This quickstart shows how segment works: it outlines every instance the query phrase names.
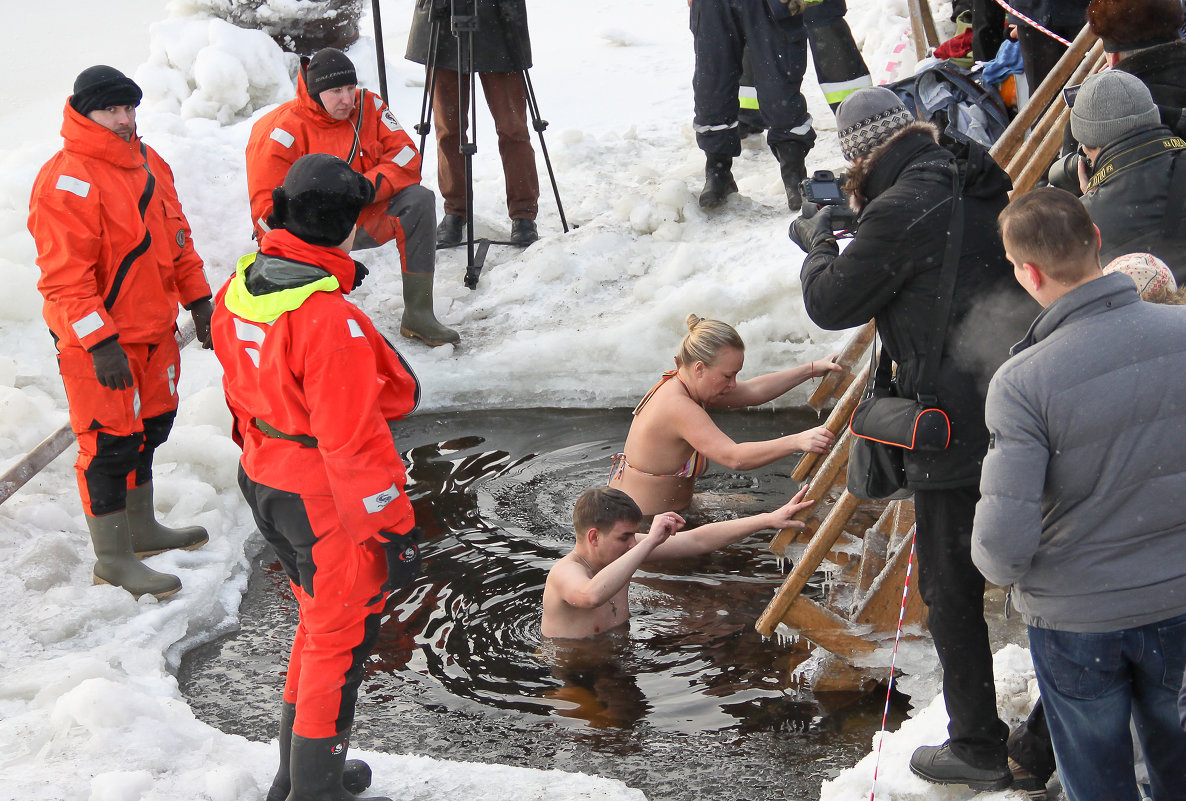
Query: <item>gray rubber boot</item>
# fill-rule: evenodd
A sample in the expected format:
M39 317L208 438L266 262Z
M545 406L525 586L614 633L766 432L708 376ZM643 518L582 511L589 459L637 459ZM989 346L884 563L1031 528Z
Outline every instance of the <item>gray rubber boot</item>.
M286 801L355 801L355 797L343 787L343 774L349 743L350 730L348 729L332 737L324 738L306 738L293 734L291 738L290 761L291 789ZM358 801L392 801L388 797L369 797Z
M193 550L207 543L209 539L207 530L199 525L175 529L161 525L155 518L153 485L150 481L143 485L127 491L127 513L131 531L132 544L135 555L140 558L157 554L171 549Z
M437 320L433 311L433 287L434 273L415 273L403 272L403 284L404 311L401 323L400 332L404 337L420 339L430 346L436 346L458 343L460 338L457 332L443 325Z
M292 736L292 727L295 720L295 704L283 702L280 721L279 742L280 762L277 773L266 797L266 801L285 801L291 790L291 781L289 768ZM343 788L353 794L361 793L370 786L372 775L369 765L361 760L346 760L343 766L342 777Z
M175 576L155 571L142 564L133 553L129 521L126 509L111 514L94 517L87 515L86 519L97 559L94 569L94 584L109 584L121 587L137 598L149 593L159 599L172 595L181 589L181 581Z

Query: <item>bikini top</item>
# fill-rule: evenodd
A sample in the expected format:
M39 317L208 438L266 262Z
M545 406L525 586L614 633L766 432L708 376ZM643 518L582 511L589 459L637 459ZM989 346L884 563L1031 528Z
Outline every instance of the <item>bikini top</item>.
M620 477L624 468L628 467L636 472L656 477L695 478L706 472L709 466L709 460L697 451L693 450L692 455L682 467L674 474L656 474L641 470L628 463L624 453L615 454L613 464L611 468L611 480L615 477ZM673 377L680 383L691 398L691 393L679 376L677 370L670 370L664 372L659 380L644 396L632 413L637 415L660 387Z

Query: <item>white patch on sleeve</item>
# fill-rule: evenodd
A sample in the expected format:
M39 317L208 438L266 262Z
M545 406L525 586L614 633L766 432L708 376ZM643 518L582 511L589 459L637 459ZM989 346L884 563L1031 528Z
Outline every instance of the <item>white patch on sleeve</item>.
M167 376L170 395L177 395L176 382L176 365L169 365L167 369Z
M295 141L295 137L287 131L277 127L273 129L270 135L270 138L287 148L291 147Z
M372 98L376 109L382 108L383 103L382 98L377 94L372 94Z
M258 345L262 345L266 334L265 330L259 326L248 323L240 319L236 318L234 322L236 334L240 340L254 343Z
M75 194L81 198L86 198L89 192L90 184L77 178L63 174L59 176L55 186L56 189L66 191Z
M134 388L133 403L133 412L134 416L139 417L141 408L141 399L139 395L138 388Z
M260 364L260 351L255 348L245 348L244 350L247 355L252 361L256 368L258 368Z
M358 322L354 319L348 319L347 323L348 325L348 330L352 338L366 338Z
M381 119L384 125L390 130L394 132L395 131L401 130L401 125L388 108L382 112Z
M408 164L416 155L416 151L410 146L406 146L392 159L398 166L402 167Z
M81 339L103 328L105 324L102 318L97 311L94 311L72 324L72 327L77 337Z
M400 491L395 483L388 489L369 497L363 498L363 503L368 514L374 514L383 510L393 501L399 497Z

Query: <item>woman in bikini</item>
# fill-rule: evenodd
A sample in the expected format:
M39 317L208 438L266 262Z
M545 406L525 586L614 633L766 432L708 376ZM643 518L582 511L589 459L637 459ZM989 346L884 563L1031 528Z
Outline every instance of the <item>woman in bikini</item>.
M737 443L718 428L707 413L707 408L736 408L762 404L780 396L810 378L840 368L831 358L738 382L736 378L744 362L744 343L731 325L690 314L686 320L689 331L682 342L676 360L677 369L666 372L636 407L623 452L615 455L609 485L630 495L647 515L684 510L691 504L696 478L705 472L711 460L732 471L755 469L797 452L826 452L835 436L824 426L770 440Z

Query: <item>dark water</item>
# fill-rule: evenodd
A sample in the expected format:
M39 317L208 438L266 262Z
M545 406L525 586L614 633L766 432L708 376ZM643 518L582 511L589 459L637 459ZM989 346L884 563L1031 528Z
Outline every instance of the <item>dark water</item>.
M764 534L719 553L638 573L631 594L633 616L629 633L561 653L539 635L540 602L547 569L572 547L571 505L582 488L605 483L611 454L619 448L630 420L628 411L535 410L437 415L406 420L400 435L418 520L428 533L424 573L414 586L390 599L387 619L363 683L353 741L357 747L446 758L585 772L621 779L653 799L777 801L818 797L819 783L863 757L880 722L883 697L812 697L794 681L793 669L807 656L802 646L762 640L752 626L783 579ZM199 717L229 732L261 740L272 739L296 610L282 572L265 550L242 605L242 631L187 654L179 675L183 691ZM716 466L698 484L702 521L774 509L793 494L789 462L742 474L728 474ZM771 438L815 424L815 413L762 411L716 415L723 428L737 439ZM904 715L896 703L893 725Z

